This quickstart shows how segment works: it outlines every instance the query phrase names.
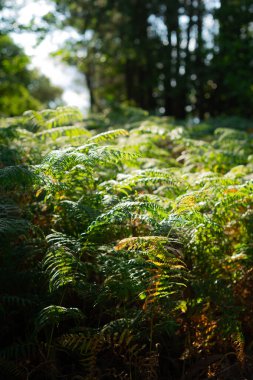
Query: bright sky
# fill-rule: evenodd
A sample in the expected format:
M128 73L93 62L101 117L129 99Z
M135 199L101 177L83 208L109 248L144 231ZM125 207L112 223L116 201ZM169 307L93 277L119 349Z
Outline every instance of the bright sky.
M47 36L43 42L38 46L36 46L36 36L32 33L26 32L20 33L12 33L11 35L15 42L22 46L27 55L31 56L32 66L37 68L45 75L50 78L52 83L59 86L64 89L63 99L67 104L79 107L86 114L89 107L89 96L84 76L77 71L74 67L67 66L55 58L50 57L50 53L55 52L65 40L70 37L76 37L77 33L73 30L67 31L69 32L56 31ZM16 4L22 6L18 12L18 22L27 26L33 17L41 17L54 9L53 5L46 0L16 0Z

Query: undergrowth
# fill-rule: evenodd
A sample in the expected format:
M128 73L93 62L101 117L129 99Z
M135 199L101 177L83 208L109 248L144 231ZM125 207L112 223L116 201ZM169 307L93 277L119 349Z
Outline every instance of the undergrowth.
M252 377L253 307L252 237L253 231L253 141L252 128L240 119L230 126L219 127L215 121L205 124L178 126L172 119L152 117L141 111L132 109L119 115L111 114L84 119L78 110L69 107L39 112L28 111L22 117L2 120L0 131L1 162L0 177L0 259L1 263L0 290L0 342L0 376L4 379L48 380L59 379L79 380L84 379L205 379L237 380Z

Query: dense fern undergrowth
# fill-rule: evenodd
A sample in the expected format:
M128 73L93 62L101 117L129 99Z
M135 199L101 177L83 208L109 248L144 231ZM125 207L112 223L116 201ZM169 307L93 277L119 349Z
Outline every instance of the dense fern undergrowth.
M0 137L0 240L1 275L0 280L0 378L28 380L173 379L252 379L253 356L253 243L253 137L251 123L238 119L219 119L206 124L180 126L171 119L148 116L144 111L131 109L83 119L79 111L72 107L38 112L28 111L22 117L1 120Z

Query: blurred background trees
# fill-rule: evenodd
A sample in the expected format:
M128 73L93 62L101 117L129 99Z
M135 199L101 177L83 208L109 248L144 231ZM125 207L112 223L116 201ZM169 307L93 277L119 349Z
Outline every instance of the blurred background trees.
M62 91L59 87L53 86L50 82L48 78L41 74L36 70L29 68L30 60L21 48L17 46L7 34L0 35L0 116L13 116L18 115L29 109L33 109L37 110L50 105L57 105L59 101Z
M0 44L0 116L15 116L20 114L29 109L38 110L50 106L55 106L61 104L61 99L62 90L58 87L51 84L48 78L43 75L37 70L30 67L30 59L21 47L17 46L10 36L10 32L19 27L13 17L1 17ZM0 2L0 12L5 6L13 7L14 5L2 0Z
M253 108L252 95L252 61L253 51L252 40L253 28L252 24L253 4L252 0L223 0L218 4L212 1L196 0L127 0L84 0L55 0L58 11L65 15L64 23L76 27L80 34L80 39L70 53L65 51L65 58L78 66L86 75L92 102L93 109L103 109L107 102L116 101L125 101L153 112L184 118L189 111L200 117L228 114L251 116Z
M213 114L218 115L222 113L242 115L249 117L253 115L253 20L253 0L222 0L220 8L215 11L214 15L219 24L219 32L216 36L213 51L213 58L211 67L212 71L212 79L218 85L214 96L210 98L210 106L213 110Z
M233 115L251 117L253 112L253 85L252 81L253 51L252 37L253 33L253 0L148 0L54 0L57 9L43 18L52 27L58 28L61 22L63 28L70 26L75 28L79 33L79 39L70 40L58 53L65 61L77 67L85 75L91 101L91 110L100 111L112 104L122 102L140 107L152 113L170 115L182 120L188 115L203 118L222 115ZM33 81L29 85L25 84L30 94L38 101L46 103L59 94L55 88L45 91L49 84L40 79L36 85L32 84L36 79L31 75ZM43 91L38 90L39 83L45 87ZM46 100L38 98L45 93Z

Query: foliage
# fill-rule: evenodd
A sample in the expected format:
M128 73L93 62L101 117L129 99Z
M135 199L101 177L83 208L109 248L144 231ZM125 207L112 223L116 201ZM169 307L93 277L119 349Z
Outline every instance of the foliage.
M251 110L253 105L252 100L252 82L250 79L250 72L252 68L251 58L253 53L252 34L251 20L252 12L252 4L251 0L246 0L240 1L236 0L231 2L221 1L221 7L215 11L215 17L218 21L220 26L220 31L216 38L216 44L217 48L214 53L213 64L214 81L217 85L217 89L213 93L211 102L216 110L216 114L224 114L224 109L227 112L232 112L236 115L243 115L247 117L252 116ZM235 60L234 57L240 57L240 60Z
M85 75L91 99L91 106L94 111L101 111L116 102L124 102L128 105L140 107L153 113L169 115L181 120L188 114L203 119L208 116L231 115L252 117L252 83L251 79L252 65L252 0L215 1L193 0L140 0L136 1L88 0L54 0L56 11L48 14L46 18L52 28L62 20L62 27L71 26L79 32L78 38L69 40L56 54L72 65L76 65Z
M29 58L20 47L16 45L8 35L0 33L0 91L1 95L0 102L0 116L13 116L20 115L28 109L40 109L58 102L62 93L61 89L50 84L49 80L38 72L29 68L30 60Z
M0 312L1 329L0 372L2 377L12 379L147 379L195 379L218 378L222 380L248 378L252 368L252 243L253 199L252 194L253 144L251 124L245 122L243 131L237 119L233 128L226 128L226 121L214 120L209 124L178 126L172 119L149 116L139 110L123 108L123 114L118 119L115 112L84 119L76 108L61 107L55 110L29 111L19 118L1 120L0 141L2 162L0 172L0 257L1 263L0 290L1 305Z

